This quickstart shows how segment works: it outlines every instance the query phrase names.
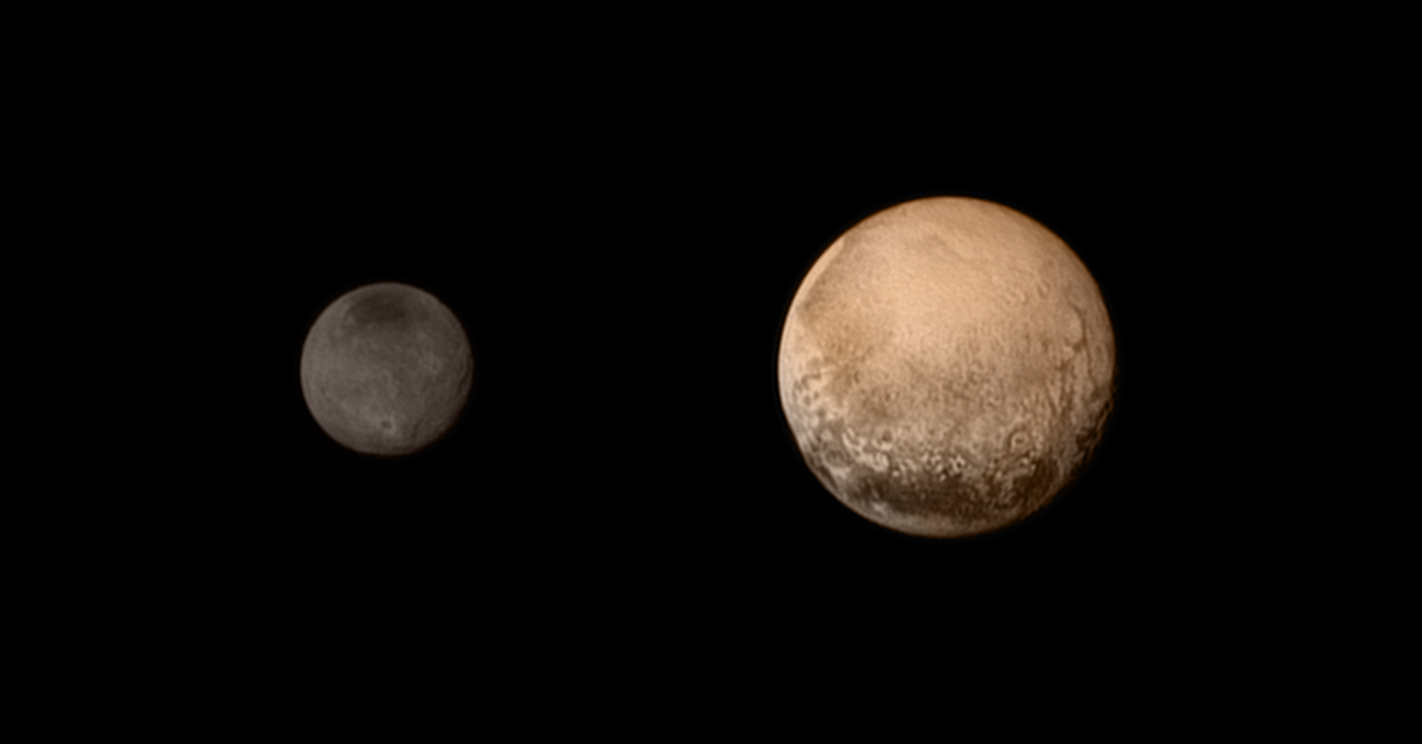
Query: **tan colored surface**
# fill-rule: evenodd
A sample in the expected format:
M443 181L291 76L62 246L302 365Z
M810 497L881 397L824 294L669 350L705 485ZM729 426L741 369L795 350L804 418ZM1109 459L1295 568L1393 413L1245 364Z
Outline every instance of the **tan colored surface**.
M916 535L949 536L985 532L1019 519L1044 504L1069 480L1094 445L1110 403L1115 367L1113 331L1097 286L1084 265L1064 242L1038 223L1004 206L974 199L945 197L907 202L871 216L838 238L814 265L795 295L783 329L778 367L782 406L806 461L829 490L850 508L879 524Z

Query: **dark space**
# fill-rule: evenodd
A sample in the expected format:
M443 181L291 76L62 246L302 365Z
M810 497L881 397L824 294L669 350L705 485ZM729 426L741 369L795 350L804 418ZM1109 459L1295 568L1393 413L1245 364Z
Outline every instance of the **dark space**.
M439 146L392 161L334 146L295 149L281 165L298 173L247 195L244 239L266 268L271 308L248 336L261 345L264 407L280 424L252 450L239 487L216 489L235 511L251 561L242 568L301 594L307 581L337 592L411 594L446 604L454 594L493 603L568 602L599 616L670 604L771 605L784 601L784 589L842 597L865 585L921 601L939 591L953 606L977 592L1056 593L1064 583L1139 586L1180 566L1163 534L1180 488L1142 458L1143 430L1161 427L1146 357L1133 346L1144 323L1135 307L1161 206L1134 189L1132 163L1079 155L1078 145L1006 138L960 152L905 140L798 151L793 131L772 130L729 142L670 140L662 149L520 140L503 146L532 150L520 158L492 146L484 158ZM1118 332L1120 375L1115 419L1094 461L1056 502L1022 524L992 535L947 542L904 536L868 523L834 500L802 461L779 408L775 364L780 322L803 273L838 234L869 214L903 200L939 193L997 200L1039 219L1074 247L1101 285ZM320 432L301 399L296 366L305 331L327 304L355 286L380 281L413 283L443 299L465 323L476 357L475 387L461 424L430 450L401 460L376 460L344 450Z
M1227 497L1182 424L1212 413L1181 379L1208 380L1198 310L1181 312L1181 301L1211 301L1182 288L1180 257L1195 256L1207 230L1194 222L1193 188L1212 168L1206 147L1093 124L1109 114L1089 99L1062 102L1061 125L1004 111L1001 120L878 121L872 130L833 115L835 96L802 105L732 92L668 94L655 102L549 94L547 107L520 106L486 95L454 99L400 86L380 108L362 88L249 92L251 105L224 104L194 136L193 154L168 174L180 208L162 237L218 260L188 278L190 294L209 296L225 333L216 372L223 413L187 417L183 432L190 462L179 485L109 508L143 538L138 574L164 595L231 613L255 629L295 622L315 633L378 625L419 638L498 637L505 644L636 654L690 636L701 649L744 645L782 631L850 642L859 631L890 635L913 624L987 624L1011 635L1032 624L1087 634L1101 616L1161 612L1233 589L1231 561L1248 526L1221 513ZM1114 412L1094 458L1056 499L1024 522L987 535L948 541L911 537L868 523L832 498L800 457L780 409L775 371L779 327L800 279L837 235L876 210L933 194L993 199L1033 217L1063 238L1095 275L1115 325L1119 371ZM330 302L356 287L385 280L418 286L443 300L466 326L476 362L469 408L443 441L404 459L377 459L344 449L320 430L303 401L298 372L304 335Z

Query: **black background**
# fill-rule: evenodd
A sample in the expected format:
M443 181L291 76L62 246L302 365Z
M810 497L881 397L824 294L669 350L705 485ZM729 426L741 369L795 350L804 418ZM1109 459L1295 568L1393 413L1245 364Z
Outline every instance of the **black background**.
M863 138L820 125L832 111L811 111L801 119L726 134L704 122L637 129L575 121L533 135L509 130L476 138L457 127L386 134L313 128L306 140L283 134L266 172L241 175L262 185L244 196L239 255L261 267L250 309L262 347L260 417L242 484L257 476L271 487L235 492L258 566L323 585L444 596L448 591L576 602L590 612L638 612L661 606L749 608L806 593L840 602L927 600L952 606L977 591L1058 598L1078 587L1125 594L1176 570L1197 551L1190 529L1212 532L1180 500L1187 466L1162 452L1160 433L1174 414L1154 372L1162 360L1148 338L1152 297L1170 280L1158 254L1170 252L1168 198L1139 181L1141 164L1100 141L1043 141L1032 133L918 132ZM779 408L775 363L781 323L800 278L836 236L870 214L906 199L960 194L1002 202L1041 221L1072 245L1100 283L1118 333L1120 384L1117 412L1099 455L1079 481L1045 512L998 534L957 541L916 539L869 524L836 502L804 466ZM475 350L477 375L469 408L457 429L430 450L399 461L380 461L344 450L321 431L301 399L297 366L305 333L325 306L350 289L374 281L405 281L440 296L464 321Z
M166 592L175 583L256 629L300 626L335 638L385 623L433 644L479 626L506 634L515 646L652 651L672 635L714 648L738 639L862 635L894 643L935 638L961 644L971 628L1021 639L1046 616L1058 633L1163 633L1158 623L1112 624L1143 616L1201 628L1259 588L1252 575L1268 564L1233 435L1251 422L1236 409L1221 437L1225 392L1255 382L1220 368L1240 347L1217 321L1234 294L1227 269L1238 256L1234 216L1251 194L1251 167L1225 158L1215 138L1170 102L1128 101L1029 75L1020 89L965 94L920 109L889 106L852 77L811 88L780 80L727 84L717 74L619 81L566 76L514 84L494 75L427 78L314 67L257 77L242 69L208 77L126 157L151 186L152 241L191 257L173 291L194 314L175 320L176 351L204 369L172 379L184 454L171 482L110 508ZM1022 523L990 535L946 542L902 535L860 519L828 494L802 462L780 410L774 370L781 323L801 278L836 236L871 214L905 200L942 194L997 200L1038 220L1069 243L1097 279L1115 327L1119 370L1116 409L1096 458L1054 504ZM466 414L444 440L413 456L387 461L347 451L322 432L303 401L298 370L305 335L322 311L345 292L378 280L411 283L441 298L463 321L475 351L476 380Z
M1392 413L1395 385L1341 383L1336 368L1407 368L1361 338L1341 289L1372 288L1406 241L1361 238L1393 191L1396 151L1381 133L1405 118L1378 72L1399 68L1390 44L1356 57L1337 37L1215 16L1133 28L1098 38L1038 21L1050 44L979 25L856 12L850 30L832 33L732 16L646 31L645 19L590 12L512 23L478 9L476 18L397 25L388 16L256 17L67 16L15 75L36 93L13 117L33 127L12 148L40 165L20 179L41 229L15 246L56 264L17 268L14 282L51 291L24 311L51 317L69 294L91 297L57 342L74 357L56 466L18 486L19 564L37 592L14 603L57 641L16 634L65 685L90 686L127 709L183 710L188 701L235 700L223 724L274 709L358 722L404 687L425 705L533 721L633 720L663 703L717 706L682 720L733 719L745 687L769 687L762 708L780 708L787 670L852 680L829 700L879 686L897 697L924 675L858 674L864 656L926 670L930 695L962 682L1017 702L1124 687L1133 701L1182 700L1172 722L1255 708L1261 689L1315 686L1329 695L1365 676L1329 667L1398 658L1385 625L1404 617L1392 553L1412 544L1373 538L1403 491L1363 485L1361 475L1406 462L1342 446L1378 437L1348 421L1359 408ZM1094 462L1048 509L994 535L947 542L909 537L870 524L834 501L803 464L780 411L774 370L780 325L797 285L822 250L857 221L908 198L976 196L1017 208L1062 236L1097 278L1115 326L1119 372L1116 411ZM374 281L405 281L438 295L464 322L476 353L476 386L460 425L427 451L388 462L344 450L319 429L300 394L299 357L312 322L344 292ZM363 687L376 704L327 716L315 700ZM145 675L171 680L172 696L136 684ZM1007 676L991 685L979 674L984 657ZM1317 235L1333 219L1342 236Z

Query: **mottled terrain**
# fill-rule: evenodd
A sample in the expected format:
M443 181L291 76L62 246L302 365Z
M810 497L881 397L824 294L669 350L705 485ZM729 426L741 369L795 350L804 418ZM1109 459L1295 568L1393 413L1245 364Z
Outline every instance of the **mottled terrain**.
M869 217L836 241L814 265L794 298L783 332L778 363L782 407L808 466L831 493L854 511L879 524L913 534L947 537L982 533L1012 523L1041 508L1072 479L1097 444L1112 403L1115 367L1113 332L1095 281L1073 252L1045 227L1006 207L973 199L939 198L906 203Z

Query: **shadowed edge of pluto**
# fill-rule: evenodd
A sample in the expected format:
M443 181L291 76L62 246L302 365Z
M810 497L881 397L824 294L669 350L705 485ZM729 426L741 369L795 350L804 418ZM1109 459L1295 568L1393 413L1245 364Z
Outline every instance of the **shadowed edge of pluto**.
M303 393L310 411L323 430L340 444L364 454L401 455L417 451L440 438L457 420L468 398L474 365L468 338L455 315L436 298L422 289L401 283L387 282L358 287L332 302L312 326L303 348L301 371ZM342 403L354 404L356 394L379 397L381 405L401 421L400 435L393 439L363 426ZM426 374L414 370L414 353L434 354L440 365L437 372ZM396 383L383 389L368 377L377 371Z
M874 214L841 235L814 263L792 300L782 332L779 367L782 408L809 468L836 498L866 519L894 530L928 537L959 537L989 532L1018 521L1041 508L1076 477L1097 447L1113 404L1115 372L1114 333L1094 279L1069 247L1046 228L1008 207L973 199L940 197L907 202Z

